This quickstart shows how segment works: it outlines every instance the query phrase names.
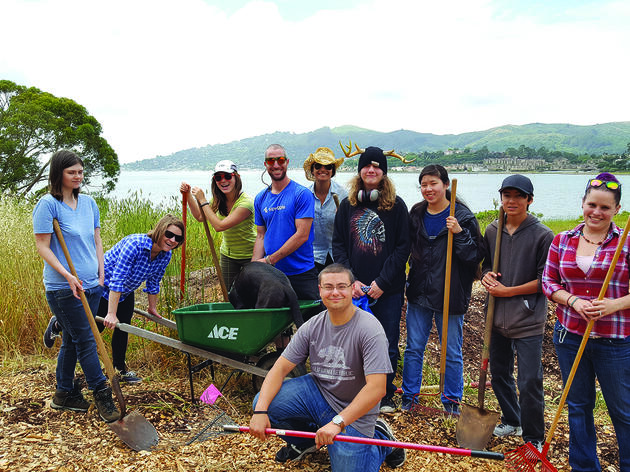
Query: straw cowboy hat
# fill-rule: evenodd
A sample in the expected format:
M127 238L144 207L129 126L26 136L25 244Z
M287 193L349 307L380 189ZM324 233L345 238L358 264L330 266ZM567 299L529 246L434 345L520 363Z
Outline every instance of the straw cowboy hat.
M344 161L344 158L335 159L333 151L326 147L320 147L305 160L303 165L306 177L310 181L314 181L316 180L311 170L314 163L325 165L333 164L335 167L335 172Z

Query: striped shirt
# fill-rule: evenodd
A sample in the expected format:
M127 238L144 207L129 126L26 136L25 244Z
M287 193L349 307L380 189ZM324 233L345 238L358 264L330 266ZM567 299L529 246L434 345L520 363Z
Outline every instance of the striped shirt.
M129 294L139 288L142 283L146 281L146 287L143 291L149 294L158 294L160 289L160 282L171 259L171 251L162 251L151 261L151 250L153 243L150 237L146 234L131 234L121 240L105 253L104 269L105 273L105 285L103 293L104 298L109 299L109 291L121 292L120 301L124 300Z
M585 274L577 265L576 254L581 232L584 222L573 229L557 234L550 247L542 279L543 291L548 298L556 291L563 289L570 293L586 300L597 299L615 252L622 231L614 223L605 240L596 250L590 269ZM630 310L621 310L595 321L591 334L592 337L623 338L630 336ZM604 298L616 299L629 294L629 251L627 241L621 253ZM559 322L570 332L580 335L584 334L587 323L574 309L558 303L556 311Z

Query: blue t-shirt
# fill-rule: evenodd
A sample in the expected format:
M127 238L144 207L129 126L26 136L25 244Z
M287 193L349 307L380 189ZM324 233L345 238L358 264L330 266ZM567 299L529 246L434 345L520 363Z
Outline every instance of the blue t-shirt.
M439 233L446 225L446 219L449 215L450 211L450 204L446 209L437 214L430 214L427 210L424 214L423 219L424 225L428 235L431 239L435 238Z
M255 210L255 224L266 228L264 243L265 254L272 254L280 248L296 231L295 219L314 218L314 198L312 192L305 187L291 180L288 185L278 194L273 194L269 188L262 191L256 196L254 204ZM311 226L308 240L292 253L277 262L276 267L288 276L300 274L314 268L313 245L313 227Z
M35 234L51 234L50 248L64 267L69 271L69 266L53 228L53 218L57 219L79 279L83 282L83 288L87 289L99 286L98 265L94 235L96 228L100 228L100 213L95 201L87 195L79 194L76 210L74 210L47 193L36 205L33 211L33 228ZM63 276L44 261L43 279L46 291L69 289L69 284Z

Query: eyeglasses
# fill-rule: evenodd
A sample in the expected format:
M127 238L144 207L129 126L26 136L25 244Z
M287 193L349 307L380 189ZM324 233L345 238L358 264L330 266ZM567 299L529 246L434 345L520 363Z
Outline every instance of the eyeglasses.
M178 235L168 230L166 230L164 234L167 239L174 239L177 243L181 243L184 239L184 236L182 235Z
M213 177L215 181L217 183L223 180L229 181L232 179L233 175L232 173L228 173L218 172L219 173L215 173Z
M276 162L280 165L284 165L287 160L287 158L285 157L267 157L265 160L266 164L271 166L272 165Z
M334 166L333 164L329 164L325 165L320 163L314 163L313 166L315 170L319 170L323 167L327 170L331 171L331 169L332 171Z
M320 285L320 287L323 291L328 292L332 292L336 289L339 293L340 292L344 291L351 287L351 284L340 284L334 285L330 284L326 284L324 285Z
M620 183L616 182L608 181L608 182L598 179L591 179L589 182L589 186L597 188L603 185L604 185L609 189L614 190L618 189L621 185Z

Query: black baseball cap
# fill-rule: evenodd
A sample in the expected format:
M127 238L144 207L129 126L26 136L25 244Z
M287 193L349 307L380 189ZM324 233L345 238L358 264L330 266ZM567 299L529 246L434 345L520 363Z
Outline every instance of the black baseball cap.
M533 189L533 185L531 181L528 177L518 174L513 174L503 180L499 193L508 188L513 188L533 197L534 196Z

